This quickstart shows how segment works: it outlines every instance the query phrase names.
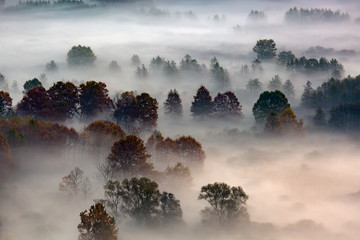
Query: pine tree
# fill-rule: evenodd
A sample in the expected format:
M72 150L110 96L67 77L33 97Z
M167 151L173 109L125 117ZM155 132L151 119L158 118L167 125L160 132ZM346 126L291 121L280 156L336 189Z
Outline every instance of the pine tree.
M181 117L183 112L182 102L179 94L175 88L174 90L170 90L170 91L168 94L168 96L164 104L165 114L175 118L176 117Z

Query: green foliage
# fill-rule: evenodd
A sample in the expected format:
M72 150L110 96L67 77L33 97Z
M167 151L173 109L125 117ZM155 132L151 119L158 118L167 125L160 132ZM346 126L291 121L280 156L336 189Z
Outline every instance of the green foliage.
M89 208L89 212L86 210L80 213L81 223L77 226L80 233L79 240L117 240L118 229L117 229L115 220L113 217L109 216L105 209L104 205L97 203Z
M202 119L210 117L213 112L213 103L212 98L208 90L203 86L201 86L197 91L196 97L195 95L194 97L194 101L192 102L191 111L194 118L195 119Z
M73 46L69 51L67 54L67 61L70 67L71 66L89 66L93 65L96 59L96 57L90 47L88 47L79 45L77 46Z
M254 116L257 123L264 123L268 116L271 111L273 111L278 114L282 113L286 108L290 107L290 104L289 104L287 99L283 93L277 90L273 92L270 92L266 91L262 93L257 101L254 105L252 111Z
M43 85L42 84L37 78L34 78L34 79L26 81L23 86L25 91L26 92L27 92L32 89Z
M258 40L256 44L253 49L254 53L258 54L257 55L257 59L261 60L265 60L274 58L276 55L276 45L273 39L263 39L262 40Z
M246 202L248 199L248 197L244 191L240 186L236 187L231 187L225 183L220 183L216 182L213 184L209 184L201 188L201 191L198 197L199 200L203 199L207 201L210 205L210 207L206 207L202 212L203 218L204 223L210 223L222 226L230 226L234 223L240 220L248 221L248 215L246 207Z
M360 130L360 102L355 102L357 103L341 104L339 106L333 107L330 111L330 118L328 123L331 128L342 130Z
M314 116L313 119L314 125L319 126L325 126L326 124L326 117L325 113L320 106L316 111Z

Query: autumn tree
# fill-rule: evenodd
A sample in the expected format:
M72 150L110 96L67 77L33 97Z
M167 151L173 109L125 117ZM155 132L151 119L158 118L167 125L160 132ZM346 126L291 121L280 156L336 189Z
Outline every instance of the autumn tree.
M266 91L262 93L257 101L254 105L252 111L254 116L257 123L264 123L267 118L269 113L272 111L276 112L278 114L282 113L286 108L290 107L290 104L289 104L287 99L283 93L277 90L273 92L270 92Z
M105 207L101 203L97 203L90 207L89 211L85 210L86 211L80 213L81 222L78 226L78 230L80 233L79 240L117 240L118 228L117 230L115 219L109 215L106 211Z
M276 55L276 45L273 39L262 39L262 40L258 40L256 44L253 49L254 53L257 55L257 59L261 60L265 60L274 58Z
M205 199L210 205L210 207L207 207L201 212L203 216L203 221L206 223L210 223L217 224L221 226L229 226L234 223L240 220L247 221L249 217L247 212L246 205L246 201L248 200L248 196L240 186L236 187L231 187L225 183L220 183L216 182L213 184L209 184L202 187L198 199L200 200Z
M189 166L202 166L205 158L205 153L202 148L202 145L192 137L190 136L183 136L175 140L176 144L177 152L181 161L186 165Z
M170 90L170 91L166 100L164 103L165 114L170 116L171 117L175 118L177 117L181 117L183 112L182 102L179 94L177 90L175 88L174 90Z
M108 157L108 161L112 168L117 174L121 178L127 178L129 177L149 174L152 170L153 166L146 161L149 157L146 152L146 149L142 140L134 135L130 135L114 143L111 149L111 152Z
M221 119L225 118L226 119L238 119L242 118L243 114L242 113L242 106L233 92L229 91L226 92L222 94L220 92L214 99L214 106L213 110L214 112L214 116Z
M194 97L194 101L192 102L191 111L194 118L195 119L204 119L210 117L213 112L213 103L212 98L208 90L203 86L202 86L197 90L197 94Z
M52 107L52 111L55 113L58 118L58 120L62 120L69 119L73 117L78 113L79 97L78 88L71 82L65 82L59 81L52 86L47 92L51 102Z
M12 108L12 98L11 98L9 93L8 92L0 91L0 118L4 118L8 117L11 112Z
M42 83L36 78L34 78L34 79L26 81L23 86L23 87L25 91L25 93L34 88L42 86Z
M268 115L264 128L264 132L273 134L275 133L279 133L280 129L280 126L279 117L277 113L273 111L271 111Z
M86 66L93 65L96 59L96 57L90 47L89 47L78 45L79 46L74 46L71 48L67 54L67 62L69 66Z
M302 120L298 121L296 116L292 109L289 107L285 109L284 110L279 116L279 119L280 129L283 134L294 134L292 133L298 134L302 132L303 131L302 126Z
M90 182L88 178L84 176L84 172L78 167L75 168L75 169L71 171L69 175L63 177L62 180L59 185L59 191L64 193L66 194L68 198L74 198L76 199L81 196L85 199L87 198L91 191L91 186Z
M11 150L7 140L1 133L0 136L0 178L1 180L1 175L5 174L5 173L10 166L13 165L13 160L11 154Z
M109 109L111 100L110 99L108 95L108 91L105 83L92 81L89 81L84 84L80 85L79 95L79 99L81 114L81 116L90 117L94 116L98 113L103 111Z
M17 113L21 115L22 116L29 116L38 119L43 119L47 120L51 119L55 116L52 107L51 103L50 98L47 91L42 86L38 86L40 87L33 88L26 92L26 93L22 99L17 105L16 109Z
M158 114L157 112L158 108L158 103L156 99L151 97L148 93L143 93L141 94L136 96L136 101L138 109L139 114L139 118L141 126L146 130L150 130L156 127L157 126Z

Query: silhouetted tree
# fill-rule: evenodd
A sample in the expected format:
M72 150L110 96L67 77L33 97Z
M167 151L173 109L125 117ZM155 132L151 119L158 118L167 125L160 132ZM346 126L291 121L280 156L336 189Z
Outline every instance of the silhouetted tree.
M116 60L112 60L109 65L108 67L111 72L120 72L121 70L121 68Z
M86 210L80 213L81 223L77 226L80 233L79 240L117 240L118 229L117 229L115 220L113 217L109 216L105 209L104 205L97 203L89 208L89 212Z
M171 224L178 223L182 221L182 210L180 205L180 201L175 198L174 194L165 192L163 192L160 199L161 207L161 211L162 221L166 224Z
M202 145L192 137L190 136L183 136L175 140L177 152L179 156L179 157L184 164L188 166L202 166L205 158L205 153L202 149Z
M111 100L108 96L108 91L105 83L92 81L89 81L84 84L80 84L79 94L80 108L81 112L81 116L92 117L96 115L99 112L109 109Z
M141 94L136 96L136 101L138 109L139 114L139 118L141 126L146 130L150 130L156 127L157 125L158 115L157 111L158 107L158 103L156 99L151 97L148 93L143 93Z
M278 60L281 64L288 65L293 64L295 62L296 58L294 54L290 51L283 51L278 54Z
M352 130L352 131L360 129L360 102L355 102L357 103L341 104L339 106L333 107L330 111L330 118L328 122L329 126L335 129L344 130Z
M222 94L218 93L218 94L214 99L214 113L215 117L219 118L238 119L242 118L243 115L241 111L242 107L239 102L237 98L233 92L228 91Z
M147 160L149 157L146 152L146 149L142 140L134 135L130 135L114 143L111 149L111 152L108 158L109 163L112 168L120 178L125 178L142 175L143 176L149 174L153 168L152 164L148 163Z
M326 124L326 117L325 113L320 106L316 111L316 112L313 118L314 125L319 126L325 126Z
M203 119L209 117L213 112L213 103L212 98L208 90L203 86L201 86L197 91L197 93L195 97L194 95L194 100L192 103L191 110L192 114L195 119Z
M42 84L37 78L34 78L34 79L26 81L23 86L25 91L25 93L32 89L43 85Z
M88 47L79 45L77 46L73 46L69 51L67 54L67 61L70 67L71 66L86 66L93 65L96 59L96 57L90 47Z
M262 93L257 101L254 105L252 111L254 116L257 123L263 123L266 119L271 111L273 111L278 114L282 113L286 108L290 107L290 104L289 104L287 99L283 93L277 90L273 92L270 92L266 91Z
M141 67L139 66L137 66L137 68L136 73L137 77L141 78L145 78L148 77L149 73L148 75L148 70L146 68L144 64L143 63Z
M53 111L51 101L49 96L46 90L41 86L38 87L30 89L32 90L27 91L25 95L22 99L18 104L16 109L17 113L23 116L29 116L38 119L42 119L47 120L56 118L56 114Z
M57 120L64 120L67 118L71 118L78 113L79 97L78 88L71 82L63 82L59 81L52 86L47 92L51 102L53 112L56 112L56 115L60 118Z
M164 103L165 114L166 114L174 118L179 117L181 117L183 112L182 103L180 96L176 89L172 90L171 89L166 100Z
M309 107L313 107L313 101L315 93L313 88L312 87L312 83L309 81L307 81L306 85L304 87L304 91L301 97L301 101L303 106Z
M275 57L276 55L276 45L273 39L262 39L262 40L258 40L256 44L253 49L253 50L257 55L257 59L262 60L271 59Z
M241 187L231 187L225 183L219 183L215 182L214 184L209 184L201 188L201 191L198 197L199 200L204 199L209 203L211 207L206 207L202 212L204 222L215 223L215 222L221 226L227 226L231 225L239 220L248 221L248 215L246 207L246 202L248 197L244 191Z
M181 60L180 65L180 70L182 71L186 71L190 72L197 73L201 71L201 68L196 59L191 59L193 58L189 55L187 55Z

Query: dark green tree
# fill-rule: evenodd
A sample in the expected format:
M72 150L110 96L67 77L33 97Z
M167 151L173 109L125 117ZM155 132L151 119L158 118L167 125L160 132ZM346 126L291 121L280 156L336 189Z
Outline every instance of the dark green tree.
M23 85L25 92L27 92L32 89L43 85L42 84L37 78L34 78L34 79L26 81L24 85Z
M282 113L286 108L290 107L290 104L289 104L287 99L283 93L277 90L273 92L270 92L266 91L262 93L257 101L254 105L252 111L254 116L257 123L264 123L268 116L271 111L273 111L278 114Z
M320 106L316 111L314 116L313 119L314 125L319 126L325 126L326 124L326 117L325 113Z
M96 59L96 57L90 47L89 47L78 45L79 46L74 46L71 48L67 54L67 61L69 66L89 66L93 65Z
M8 92L0 91L0 118L4 118L8 117L11 112L12 108L12 98L11 98L9 93Z
M276 45L273 39L262 39L262 40L258 40L256 44L253 49L253 50L257 55L257 59L261 60L265 60L274 58L276 55Z
M196 97L195 95L194 97L194 101L192 102L191 111L194 118L195 119L203 119L209 117L213 112L213 103L212 98L208 90L203 86L201 86L197 91Z

